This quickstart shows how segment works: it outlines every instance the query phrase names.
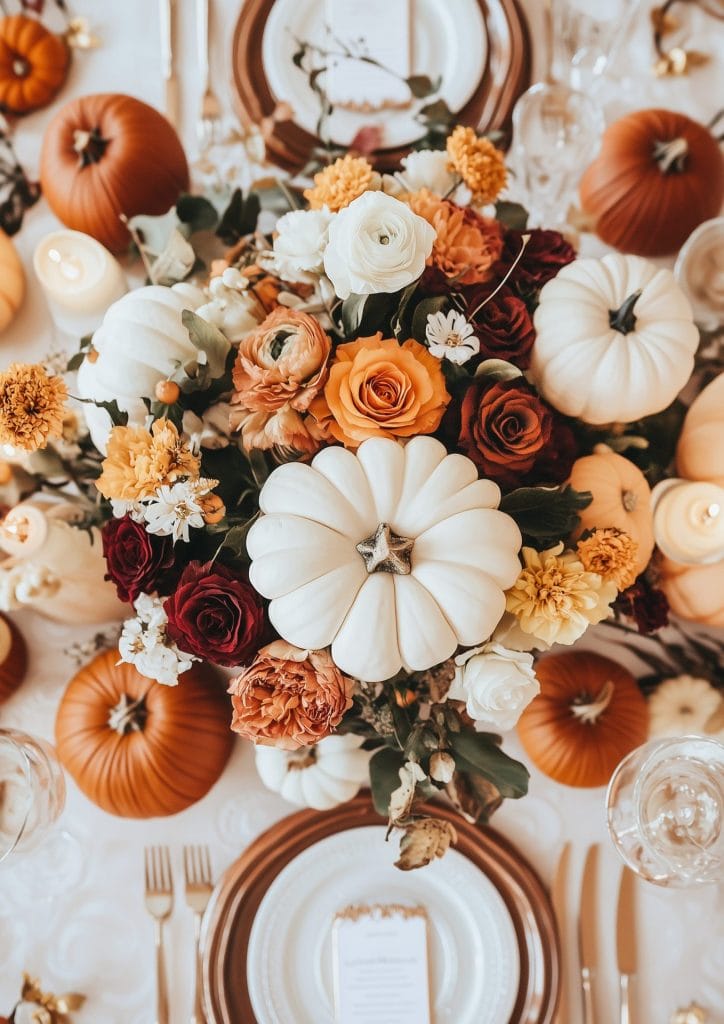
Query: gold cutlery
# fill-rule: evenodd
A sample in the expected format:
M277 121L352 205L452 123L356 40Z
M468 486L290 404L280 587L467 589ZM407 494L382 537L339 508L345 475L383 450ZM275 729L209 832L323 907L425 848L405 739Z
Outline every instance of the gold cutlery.
M159 0L160 26L160 45L162 65L162 74L164 82L164 112L166 117L175 128L179 128L179 85L174 66L173 49L173 39L175 4L175 0Z
M184 866L186 901L194 915L195 933L195 997L194 1010L191 1017L191 1024L205 1024L206 1018L203 1010L200 941L202 919L213 890L210 854L207 846L184 846Z
M154 920L155 928L156 966L157 982L157 1005L156 1024L169 1024L168 997L163 938L164 924L171 914L173 906L173 881L168 846L145 848L145 907Z
M211 86L210 71L210 37L209 33L210 17L210 0L197 0L197 28L198 58L202 84L202 92L200 112L197 124L197 134L201 153L220 138L221 131L221 105Z
M581 974L581 985L585 1024L595 1024L596 1018L594 992L594 983L598 962L597 903L598 865L600 846L594 845L588 849L585 861L581 889L579 925L579 943Z
M636 881L634 873L625 866L622 872L618 898L617 917L617 964L620 977L620 1024L632 1024L632 999L631 982L637 971L636 910Z
M557 924L560 944L560 965L561 975L559 987L559 998L555 1020L557 1024L569 1024L570 1019L568 991L567 987L566 954L569 945L567 939L567 888L570 864L571 844L567 841L562 849L554 877L551 892L551 900Z

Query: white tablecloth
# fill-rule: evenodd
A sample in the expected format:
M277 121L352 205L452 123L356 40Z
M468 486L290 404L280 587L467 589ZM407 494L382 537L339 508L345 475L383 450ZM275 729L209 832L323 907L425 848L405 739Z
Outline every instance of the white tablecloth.
M282 800L264 789L255 774L251 748L240 741L222 778L205 800L175 818L143 822L114 819L96 808L68 781L68 802L61 824L78 842L83 858L79 882L51 901L41 880L29 886L0 866L0 1011L9 1008L18 992L22 967L37 972L54 991L76 988L89 994L88 1004L76 1019L87 1024L147 1024L154 1019L153 932L143 907L142 850L146 843L167 843L172 847L180 892L180 848L184 842L209 842L216 872L221 872L256 834L292 809ZM679 893L642 885L641 964L638 992L639 1024L666 1024L674 1008L696 998L724 1018L724 919L715 889ZM604 964L597 985L602 1022L617 1020L617 979L615 971L614 920L619 864L605 832L604 791L576 791L557 785L533 770L529 796L520 803L507 803L493 821L531 861L548 882L564 839L574 841L571 904L575 902L585 847L593 841L604 844L600 931ZM127 91L153 104L161 103L157 5L146 0L80 4L79 11L90 15L103 47L76 57L68 83L58 103L88 92ZM93 635L93 629L69 631L27 612L17 619L31 646L30 676L16 696L0 708L0 722L52 739L55 707L75 665L61 653L72 641ZM670 106L708 121L723 94L721 68L713 64L685 80L655 80L646 73L652 58L646 3L632 41L619 62L624 79L609 107L609 113L646 105ZM58 345L39 289L29 269L29 294L20 317L2 338L2 361L39 358ZM188 1020L191 1002L192 920L179 894L169 932L173 1024ZM183 136L193 151L198 91L193 0L177 0L181 23L177 48L182 81ZM214 0L213 77L220 96L229 99L229 48L239 0ZM57 105L24 121L17 135L21 159L32 170L37 167L40 138ZM57 223L43 202L30 212L16 244L28 268L35 243ZM700 18L694 22L692 45L722 55L721 24ZM537 40L541 37L537 0L526 0ZM566 951L571 973L575 963L575 942ZM511 754L521 754L513 736L505 742ZM582 1019L576 1002L571 1024ZM584 248L596 250L596 242L584 240Z

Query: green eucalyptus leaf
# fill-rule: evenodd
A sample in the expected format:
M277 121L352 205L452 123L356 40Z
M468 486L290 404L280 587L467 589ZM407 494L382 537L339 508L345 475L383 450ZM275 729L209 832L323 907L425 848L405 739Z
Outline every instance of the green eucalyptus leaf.
M441 78L439 77L435 80L431 79L428 75L418 74L407 77L406 82L413 96L418 99L423 99L435 93L439 90L441 83Z
M426 335L427 319L430 314L443 311L448 307L449 301L447 296L442 295L425 298L416 305L412 318L411 334L413 338L422 344L426 344Z
M190 234L200 231L213 229L218 221L218 214L213 204L203 196L185 194L180 197L176 205L176 212L179 219L187 228Z
M183 310L182 315L182 321L189 334L189 338L194 345L205 357L203 361L199 359L199 364L205 366L211 379L216 379L224 374L226 367L226 363L231 347L230 343L223 333L217 327L190 310Z
M475 373L475 377L486 376L498 381L507 381L523 376L522 372L519 368L507 361L500 359L488 359L481 362L476 369Z
M507 201L498 201L495 205L496 218L507 228L522 231L526 229L528 221L528 211L520 204Z
M364 310L368 295L363 295L351 294L348 298L343 301L341 307L341 315L342 327L346 338L352 338L359 330Z
M508 756L496 743L500 741L486 733L478 733L468 728L458 733L450 735L449 740L458 770L481 775L495 786L503 797L514 799L524 796L528 789L529 773L525 765Z
M245 197L241 189L236 188L226 209L222 214L216 232L217 236L227 245L234 246L239 240L255 231L261 207L259 196L255 192L251 192Z
M526 487L517 489L504 496L501 501L500 508L514 519L526 540L531 541L537 546L548 547L567 537L574 532L580 521L578 513L589 505L593 499L591 492L578 492L568 485L558 487Z
M81 350L69 358L66 365L66 371L70 372L78 370L86 358L87 353Z
M128 412L119 408L117 400L105 401L79 398L77 400L86 404L90 404L105 410L109 415L114 426L127 426L129 418Z

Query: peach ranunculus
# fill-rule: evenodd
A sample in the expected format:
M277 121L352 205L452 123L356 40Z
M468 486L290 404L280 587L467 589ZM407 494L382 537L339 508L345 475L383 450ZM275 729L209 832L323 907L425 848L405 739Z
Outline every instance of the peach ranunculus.
M414 212L428 221L435 230L437 237L427 264L438 269L447 277L459 284L472 285L486 282L492 276L493 268L503 252L503 239L501 226L496 220L484 217L470 208L463 208L448 200L442 199L425 188L408 196L406 200Z
M261 649L250 666L231 681L229 688L233 707L232 730L255 743L290 750L314 744L333 732L352 703L353 681L340 672L327 651L306 651L279 640Z
M271 415L264 412L247 411L237 408L233 409L231 415L232 428L241 432L244 447L246 451L259 450L268 450L274 448L286 449L298 453L315 454L320 447L323 438L313 417L301 414L288 405Z
M396 339L386 339L378 332L375 336L363 338L338 346L324 391L309 407L325 437L339 441L347 447L356 448L366 439L372 437L398 438L431 433L437 429L450 399L439 360L429 354L427 349L413 339L400 344Z
M235 392L232 398L232 428L241 429L244 445L248 450L255 447L269 448L276 444L297 448L293 437L308 434L301 418L325 383L331 347L330 339L316 319L305 313L279 307L241 341L233 373ZM297 450L313 450L308 443Z

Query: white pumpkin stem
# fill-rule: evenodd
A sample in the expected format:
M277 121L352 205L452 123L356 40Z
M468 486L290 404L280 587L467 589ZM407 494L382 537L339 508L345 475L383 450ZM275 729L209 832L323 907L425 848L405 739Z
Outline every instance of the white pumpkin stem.
M317 753L314 747L312 746L299 752L295 755L290 755L287 765L287 772L307 769L317 762Z
M147 715L145 694L133 702L125 693L115 707L110 710L108 720L109 727L122 736L135 731L139 732L143 730Z
M579 703L573 703L571 706L571 712L578 720L587 724L594 725L609 705L613 696L615 689L614 683L609 679L603 686L596 697L593 700L589 699L581 699Z
M689 152L688 141L684 138L679 137L667 142L656 142L654 149L654 158L663 174L683 172Z

